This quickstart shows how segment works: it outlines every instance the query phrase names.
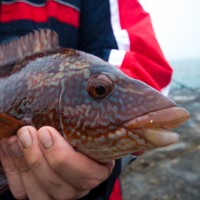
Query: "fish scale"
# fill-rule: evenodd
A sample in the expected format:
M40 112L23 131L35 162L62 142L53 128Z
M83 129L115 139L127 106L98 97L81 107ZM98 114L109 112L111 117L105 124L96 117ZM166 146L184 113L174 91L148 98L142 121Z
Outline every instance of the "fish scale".
M179 108L174 102L157 91L139 80L133 79L125 75L116 67L94 56L74 49L60 48L58 45L58 38L56 33L47 29L38 31L22 37L15 41L0 47L0 134L0 138L7 137L16 134L17 130L23 126L28 125L32 125L38 129L43 126L47 125L56 128L72 146L89 157L101 162L109 162L110 160L119 158L127 154L164 146L175 143L178 139L178 135L171 130L186 121L189 117L189 113L183 108ZM9 49L16 49L16 51L9 51Z

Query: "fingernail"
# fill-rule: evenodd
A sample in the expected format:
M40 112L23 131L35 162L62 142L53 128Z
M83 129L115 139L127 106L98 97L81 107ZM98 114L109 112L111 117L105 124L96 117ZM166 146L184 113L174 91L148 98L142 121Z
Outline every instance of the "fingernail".
M25 128L19 132L18 137L23 147L24 148L28 148L32 143L32 137L29 129L27 128Z
M38 136L39 134L39 139L44 148L48 149L53 146L53 140L50 132L46 129L42 129L40 130Z
M17 140L17 138L16 138L12 140L9 139L8 142L9 147L13 155L17 158L21 158L23 155L22 151Z
M7 139L2 139L1 142L1 147L2 153L6 156L10 156L9 148L7 144Z

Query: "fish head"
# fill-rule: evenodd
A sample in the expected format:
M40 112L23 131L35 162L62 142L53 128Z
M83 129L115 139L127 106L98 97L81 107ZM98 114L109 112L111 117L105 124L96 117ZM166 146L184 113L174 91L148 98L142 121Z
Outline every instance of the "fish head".
M123 73L116 67L109 64L89 55L89 62L79 65L83 67L78 70L74 68L70 73L70 78L62 81L62 89L60 101L60 119L64 137L79 151L96 160L102 162L106 162L123 156L127 154L172 144L178 141L178 134L172 132L170 129L176 127L188 119L189 114L184 108L178 108L175 102L166 97L148 85L138 80L130 78Z

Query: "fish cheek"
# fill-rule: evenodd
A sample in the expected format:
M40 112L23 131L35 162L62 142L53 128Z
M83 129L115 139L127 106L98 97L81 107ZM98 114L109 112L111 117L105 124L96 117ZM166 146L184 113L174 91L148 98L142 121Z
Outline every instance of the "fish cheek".
M104 138L106 135L106 133L117 128L113 125L114 126L108 124L110 124L109 114L106 113L108 112L102 112L105 111L105 107L100 104L102 103L97 101L89 98L85 98L85 102L80 105L72 106L63 106L60 118L62 128L64 136L72 145L72 146L79 147L96 148L96 139L105 143L107 142Z

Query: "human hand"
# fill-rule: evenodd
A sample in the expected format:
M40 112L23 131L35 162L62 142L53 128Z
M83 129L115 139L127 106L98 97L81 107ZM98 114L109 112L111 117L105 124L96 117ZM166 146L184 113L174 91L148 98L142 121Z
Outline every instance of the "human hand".
M53 127L43 127L37 131L36 129L30 126L27 126L22 128L18 131L17 136L13 136L8 139L2 139L0 142L0 148L1 160L11 191L15 198L19 199L40 200L64 200L81 198L82 197L89 193L89 191L97 186L109 177L114 165L114 162L107 164L101 164L74 150L74 149Z

